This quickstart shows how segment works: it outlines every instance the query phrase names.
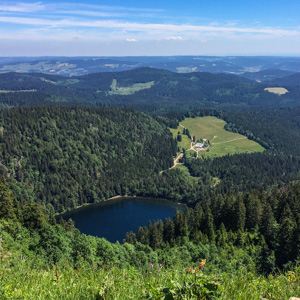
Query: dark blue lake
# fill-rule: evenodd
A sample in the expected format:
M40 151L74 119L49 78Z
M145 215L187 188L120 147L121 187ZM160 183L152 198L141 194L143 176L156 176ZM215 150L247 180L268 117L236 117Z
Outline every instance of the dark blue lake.
M101 203L83 207L63 215L62 216L65 220L72 218L75 222L75 226L83 233L90 235L106 238L108 241L113 242L119 241L121 244L126 236L126 233L130 231L136 232L138 227L148 225L149 220L164 220L165 217L173 218L174 213L176 209L183 210L184 206L170 201L150 198L143 198L127 197L106 201Z

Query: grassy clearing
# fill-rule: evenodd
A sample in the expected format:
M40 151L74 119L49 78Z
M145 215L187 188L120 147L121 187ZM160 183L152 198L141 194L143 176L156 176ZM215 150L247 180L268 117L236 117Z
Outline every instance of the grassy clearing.
M187 118L181 122L177 129L170 129L174 137L176 137L178 131L182 132L184 127L189 129L191 136L195 136L196 140L199 139L206 139L210 141L211 145L208 150L203 150L199 151L198 156L201 157L201 156L206 157L208 156L213 157L221 156L229 154L242 153L263 152L265 149L257 143L248 139L244 136L236 133L229 132L224 129L226 122L222 120L215 117L199 117L197 118ZM180 151L182 148L189 149L190 147L190 141L186 135L182 135L182 140L179 144ZM194 155L194 151L187 151L188 155L192 156Z
M201 178L199 177L195 177L190 175L190 173L188 169L185 165L181 164L177 164L179 165L176 165L175 169L179 169L188 177L192 180L195 181L197 181Z
M115 79L113 79L111 86L110 85L111 91L109 91L109 94L128 95L134 94L135 93L139 91L144 89L148 89L152 87L153 86L155 82L154 81L143 83L138 83L131 85L133 86L125 87L119 87L117 84L117 80Z
M183 130L184 128L180 126L179 125L177 129L175 129L169 128L173 135L173 138L177 138L178 132L180 132L182 136L182 141L178 143L178 144L180 151L180 153L183 149L183 148L187 150L191 147L191 141L188 137L187 135L183 135Z
M37 92L37 90L35 89L31 89L33 90L0 90L0 93L17 93L32 92Z
M263 90L270 92L270 93L274 93L280 95L281 95L285 94L289 92L287 89L280 87L269 87L271 88L266 88Z
M198 68L196 67L178 67L176 68L178 73L185 73L196 72Z

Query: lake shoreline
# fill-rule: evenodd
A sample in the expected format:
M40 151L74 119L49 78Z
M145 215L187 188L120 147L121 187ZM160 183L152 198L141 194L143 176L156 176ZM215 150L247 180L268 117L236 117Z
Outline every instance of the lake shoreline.
M109 201L121 198L134 198L138 196L134 195L132 196L128 195L118 195L105 199L99 202L89 203L87 203L77 206L74 208L68 211L61 213L56 214L55 217L57 217L64 214L73 212L84 207L86 207L98 204Z
M55 214L55 216L56 218L65 214L73 212L82 208L90 206L99 204L110 201L122 198L142 198L147 199L147 198L151 199L152 198L164 200L169 201L175 203L179 205L187 205L184 203L172 201L168 199L162 198L157 198L149 196L147 197L132 195L117 195L104 200L103 200L99 202L91 203L86 203L78 206L69 211L68 211L61 213Z
M154 222L162 221L166 218L173 218L176 210L183 211L185 206L181 205L176 202L160 198L146 197L137 197L116 195L100 202L93 206L90 204L81 206L81 208L61 215L56 219L61 218L67 222L70 218L73 220L77 229L82 233L100 238L104 238L113 243L117 241L121 243L126 238L126 234L131 231L136 232L139 227L147 226L150 222Z

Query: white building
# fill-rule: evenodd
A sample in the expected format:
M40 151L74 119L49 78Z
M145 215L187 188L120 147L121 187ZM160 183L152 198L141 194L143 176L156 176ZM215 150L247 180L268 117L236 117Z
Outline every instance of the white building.
M195 146L196 149L199 149L203 148L204 144L202 143L196 143Z

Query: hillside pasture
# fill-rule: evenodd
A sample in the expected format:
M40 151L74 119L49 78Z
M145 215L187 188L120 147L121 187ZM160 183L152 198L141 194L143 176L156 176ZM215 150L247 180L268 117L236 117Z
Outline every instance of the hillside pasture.
M262 146L255 142L242 135L235 133L226 131L224 127L226 123L225 121L217 118L208 116L208 117L187 118L181 122L177 129L172 129L173 136L177 135L178 130L182 133L183 127L189 129L191 136L195 136L196 140L201 139L206 139L211 142L211 146L206 150L202 150L198 151L198 157L208 157L215 157L230 154L243 153L262 152L265 150ZM190 141L186 135L182 135L182 142L178 143L180 149L185 148L186 150L190 149ZM194 155L195 151L189 150L187 155Z
M110 87L112 89L109 92L110 95L114 94L121 95L130 95L135 93L141 90L147 89L151 88L154 84L156 82L152 81L143 83L136 83L130 86L124 87L118 86L116 78L115 80L114 78Z
M0 90L0 93L20 93L33 92L37 92L37 91L36 89L33 89L29 90Z
M270 88L265 88L264 90L269 92L272 93L279 95L283 95L289 92L288 90L282 87L268 87Z

